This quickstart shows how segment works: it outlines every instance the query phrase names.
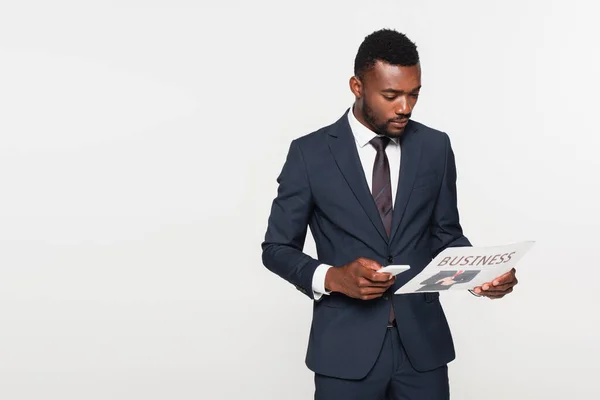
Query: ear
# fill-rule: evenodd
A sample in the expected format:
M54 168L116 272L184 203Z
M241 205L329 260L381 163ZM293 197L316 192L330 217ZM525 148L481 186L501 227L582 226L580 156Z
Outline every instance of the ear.
M354 76L353 75L350 79L349 84L351 92L352 92L357 99L362 98L363 94L363 85L361 81L358 77Z

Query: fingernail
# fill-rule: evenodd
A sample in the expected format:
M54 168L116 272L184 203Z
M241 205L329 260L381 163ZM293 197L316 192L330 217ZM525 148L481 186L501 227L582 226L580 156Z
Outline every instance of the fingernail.
M483 290L488 290L489 288L489 287L487 284L483 286Z
M476 288L474 291L479 294L481 291L479 288Z
M494 281L493 284L495 286L499 285L499 282L498 281Z

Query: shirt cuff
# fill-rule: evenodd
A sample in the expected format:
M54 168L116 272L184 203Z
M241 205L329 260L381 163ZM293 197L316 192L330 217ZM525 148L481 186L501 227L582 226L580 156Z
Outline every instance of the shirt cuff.
M328 269L332 267L332 266L325 264L320 264L316 269L313 275L312 285L313 295L315 301L319 301L323 294L328 295L332 292L325 289L325 279Z

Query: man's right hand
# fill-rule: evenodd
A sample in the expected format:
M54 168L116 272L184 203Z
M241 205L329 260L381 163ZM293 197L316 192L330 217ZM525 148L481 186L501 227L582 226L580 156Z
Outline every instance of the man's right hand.
M383 267L376 261L361 257L343 266L330 268L327 272L325 279L325 288L332 292L339 292L351 297L364 300L369 300L381 297L386 290L395 283L395 277L388 273L380 273L375 272Z

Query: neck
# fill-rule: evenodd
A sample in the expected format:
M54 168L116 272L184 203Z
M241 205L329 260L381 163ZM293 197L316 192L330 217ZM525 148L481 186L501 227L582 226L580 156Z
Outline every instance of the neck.
M362 110L355 102L353 105L352 109L350 110L353 114L357 121L370 130L376 133L377 133L367 122L364 118Z

